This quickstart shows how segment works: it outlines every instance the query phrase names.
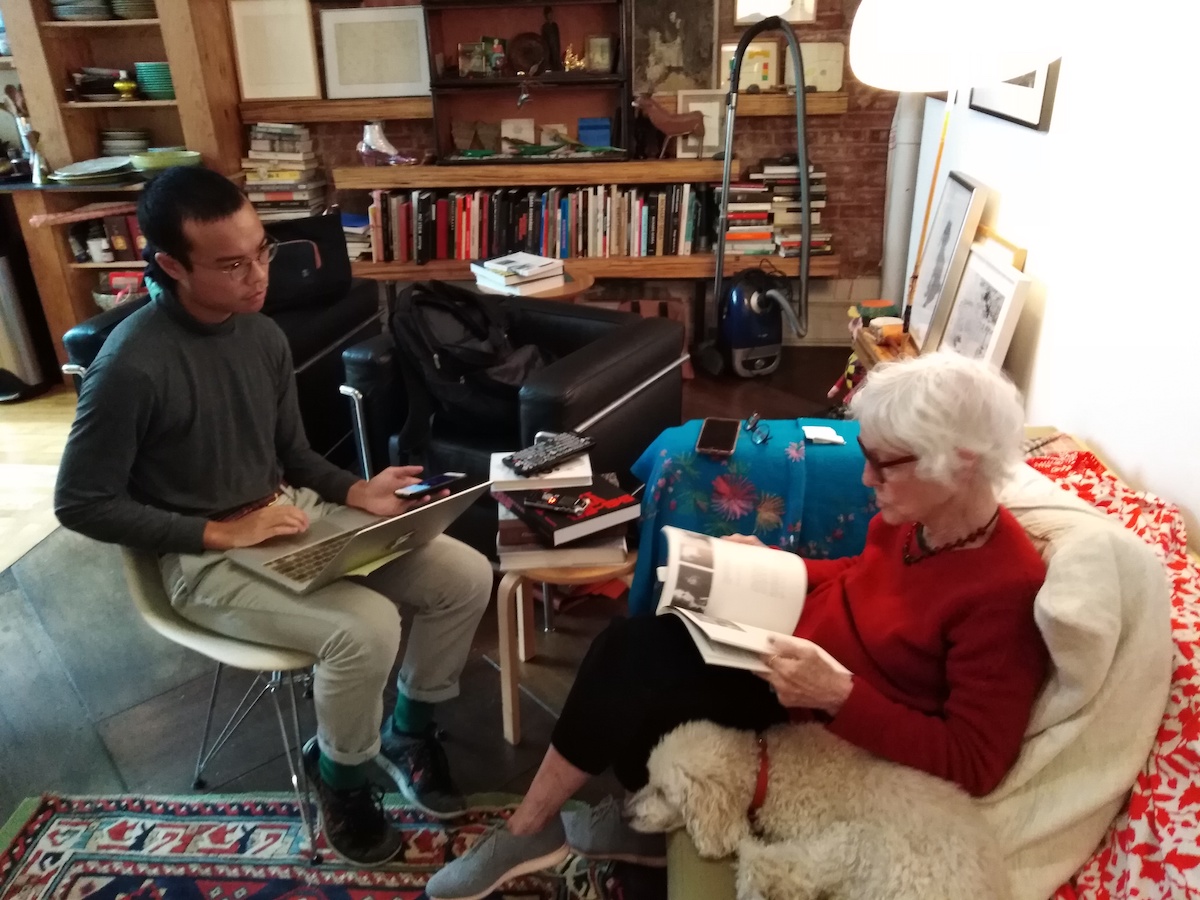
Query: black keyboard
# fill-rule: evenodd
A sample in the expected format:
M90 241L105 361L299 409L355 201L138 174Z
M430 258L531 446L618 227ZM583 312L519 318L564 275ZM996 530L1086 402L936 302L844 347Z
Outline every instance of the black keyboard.
M511 454L503 459L504 463L518 475L529 476L551 469L568 460L585 452L595 444L595 439L571 432L563 432L536 443L532 446Z

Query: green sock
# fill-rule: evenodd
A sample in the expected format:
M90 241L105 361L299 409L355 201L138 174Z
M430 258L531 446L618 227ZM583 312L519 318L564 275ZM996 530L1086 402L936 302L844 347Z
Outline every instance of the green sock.
M336 790L350 790L364 786L368 782L367 764L351 765L339 764L322 753L319 760L319 768L322 780L330 787Z
M400 692L397 699L392 718L395 730L404 734L415 735L424 734L432 728L434 717L434 705L430 703L411 699Z

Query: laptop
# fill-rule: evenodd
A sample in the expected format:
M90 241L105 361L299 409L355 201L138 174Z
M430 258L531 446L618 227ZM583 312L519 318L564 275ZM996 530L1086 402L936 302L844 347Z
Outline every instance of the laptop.
M434 500L398 516L383 518L352 508L344 508L313 523L303 535L273 539L258 546L227 551L226 557L254 574L299 594L311 593L360 567L395 553L407 553L431 541L440 534L489 488L489 481L443 498Z

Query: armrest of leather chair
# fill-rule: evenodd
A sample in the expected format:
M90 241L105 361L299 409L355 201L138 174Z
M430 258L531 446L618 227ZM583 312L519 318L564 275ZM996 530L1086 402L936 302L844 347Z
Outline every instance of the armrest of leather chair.
M377 472L389 463L388 439L402 430L408 416L409 406L404 381L397 365L395 344L390 334L385 332L344 350L342 354L345 376L342 391L356 408L356 438L359 442L360 457L365 446L371 465L371 472Z
M505 306L511 321L510 337L515 345L534 344L555 358L569 354L640 318L630 313L600 308L532 298L522 298L506 301Z

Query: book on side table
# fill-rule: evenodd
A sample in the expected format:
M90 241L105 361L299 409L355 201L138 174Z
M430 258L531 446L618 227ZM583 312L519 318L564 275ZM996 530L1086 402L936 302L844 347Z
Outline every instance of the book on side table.
M492 492L499 504L525 523L551 547L558 547L629 522L637 518L640 511L639 500L618 485L614 476L605 475L595 479L590 486L568 491L588 503L583 512L575 515L528 506L527 501L541 496L542 491L506 491L493 488Z
M667 564L656 571L663 584L656 615L675 615L683 621L706 663L758 672L769 671L761 657L772 654L771 638L813 646L841 671L848 671L816 644L793 635L802 611L807 589L807 571L803 559L793 553L735 543L665 525L662 530L667 542Z
M587 487L592 484L593 475L589 456L585 453L568 459L554 468L528 476L519 475L503 461L510 454L502 451L491 455L489 479L492 491L525 491Z
M506 544L504 530L497 533L497 551L500 571L522 570L533 568L555 567L572 568L592 566L619 565L627 559L627 547L624 529L615 529L577 541L565 547L550 548L542 544Z

